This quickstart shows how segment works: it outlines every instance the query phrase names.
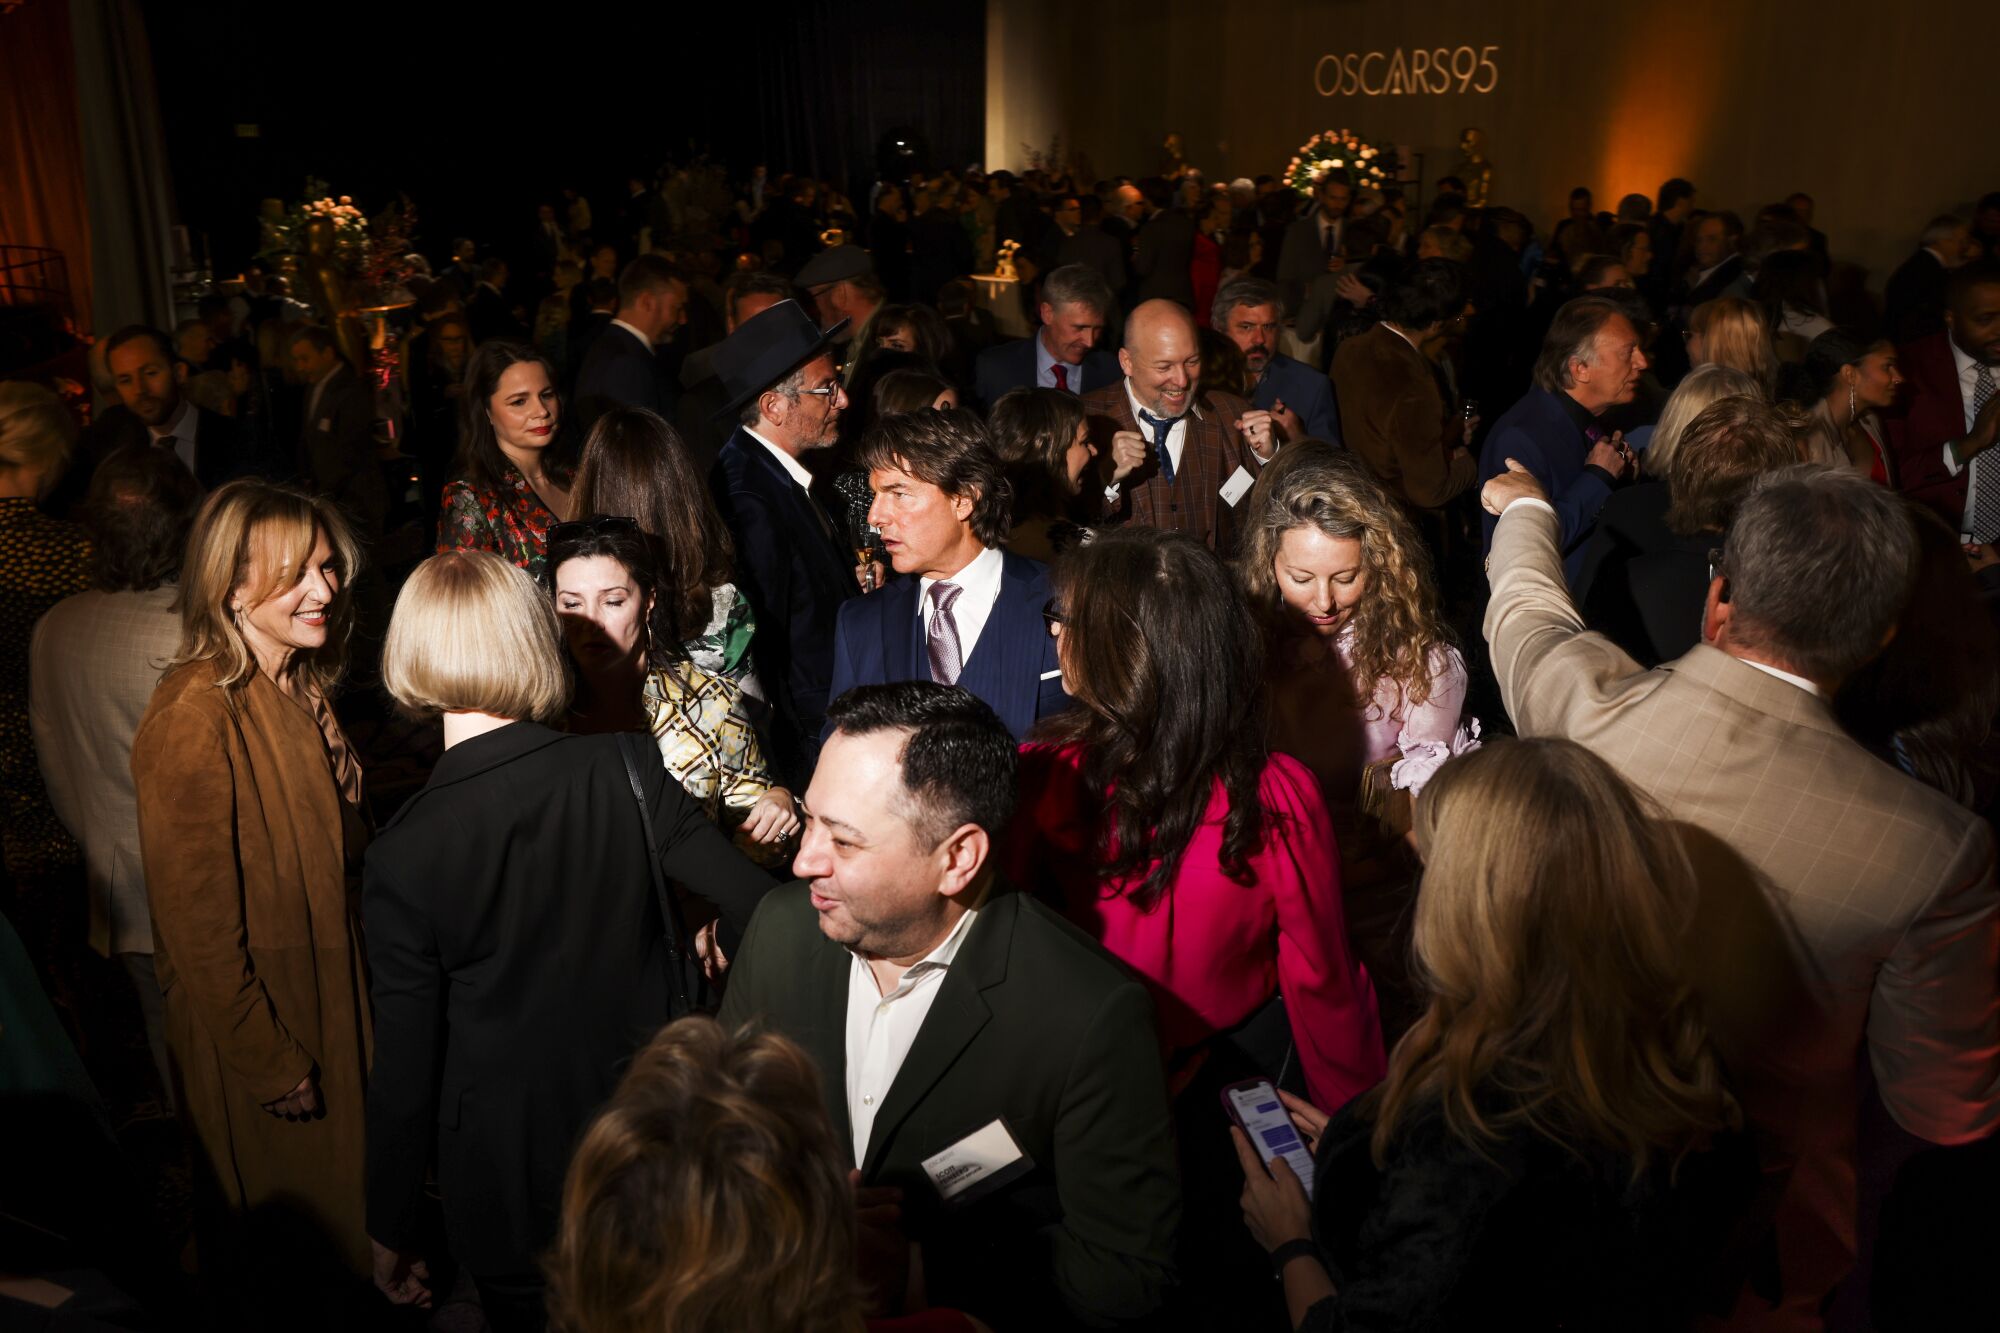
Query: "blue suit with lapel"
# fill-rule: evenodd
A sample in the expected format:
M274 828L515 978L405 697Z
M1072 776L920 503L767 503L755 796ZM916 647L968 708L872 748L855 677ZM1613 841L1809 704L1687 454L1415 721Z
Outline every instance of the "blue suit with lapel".
M1038 332L1029 337L998 345L981 353L975 363L975 392L980 403L988 407L1011 389L1035 386L1037 371L1036 343L1040 336ZM1081 384L1071 384L1071 391L1080 394L1118 381L1123 377L1115 357L1106 347L1098 346L1088 352L1080 365Z
M1250 397L1251 406L1269 411L1279 400L1299 416L1307 437L1335 444L1342 443L1337 407L1330 378L1303 363L1282 354L1273 354Z
M737 549L736 582L749 600L757 619L751 655L775 714L770 746L773 766L787 783L797 783L812 770L830 693L836 617L843 604L860 596L851 558L830 518L760 442L739 425L724 446L712 475L713 490Z
M957 682L990 705L1017 740L1024 738L1037 720L1067 708L1071 702L1060 680L1055 643L1041 616L1050 596L1046 566L1027 558L1003 551L1000 593ZM905 575L889 583L881 592L841 606L837 622L830 699L854 686L931 678L919 602L920 578Z
M1602 469L1586 466L1591 445L1554 392L1538 387L1532 388L1496 422L1483 445L1479 470L1480 484L1505 470L1508 457L1522 464L1541 485L1560 522L1559 541L1567 574L1572 583L1579 577L1586 548L1600 509L1612 493L1613 481ZM1484 548L1490 553L1497 517L1483 513Z

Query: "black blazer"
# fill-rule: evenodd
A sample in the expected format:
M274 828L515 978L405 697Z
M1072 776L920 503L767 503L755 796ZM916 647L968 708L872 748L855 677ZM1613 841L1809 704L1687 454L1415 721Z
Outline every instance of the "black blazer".
M652 350L641 346L639 339L624 329L607 324L594 336L576 377L575 398L582 428L585 432L610 407L621 406L649 409L669 422L674 421L679 389Z
M988 408L1007 392L1015 388L1032 387L1036 384L1036 345L1040 331L1028 337L1007 342L981 352L975 363L976 398ZM1122 374L1116 356L1107 348L1099 345L1087 353L1080 366L1081 383L1069 386L1073 393L1079 394L1120 381Z
M343 364L332 373L314 404L312 386L306 386L304 400L312 414L302 422L298 472L315 491L334 500L342 507L364 542L383 531L390 500L373 434L375 411L373 390L352 368Z
M373 1238L396 1249L409 1247L434 1143L451 1249L473 1273L497 1277L530 1272L554 1234L563 1176L577 1136L614 1087L624 1063L669 1017L669 980L663 928L639 817L616 736L572 736L525 721L456 744L440 758L424 788L385 826L366 854L363 905L377 1036L367 1111L367 1224ZM650 852L668 876L719 907L725 938L743 929L772 881L741 855L667 774L649 737L636 753L658 845Z
M1139 232L1136 240L1132 268L1138 284L1134 299L1139 302L1159 298L1174 300L1191 309L1195 303L1190 269L1196 226L1192 216L1177 208L1157 213Z
M1708 552L1723 545L1721 532L1682 537L1666 526L1665 517L1670 498L1667 483L1654 479L1614 493L1599 512L1572 594L1588 627L1604 634L1647 669L1676 659L1701 642L1701 626L1709 580Z
M856 562L839 523L792 479L768 449L739 425L724 446L711 477L719 506L737 551L736 582L750 602L757 621L751 654L774 712L769 760L791 789L801 792L816 760L820 732L830 698L836 622L841 605L862 594L853 573Z
M1142 985L1081 932L1027 895L999 889L980 908L877 1115L861 1171L865 1183L903 1189L903 1229L922 1249L929 1294L934 1303L975 1314L997 1328L1045 1329L1135 1321L1158 1309L1165 1294L1180 1210L1178 1167L1151 1003ZM804 883L781 888L766 899L735 957L720 1018L731 1026L759 1017L813 1055L839 1143L852 1143L846 1101L845 1030L851 954L824 936ZM946 1206L920 1163L999 1118L1003 1118L1033 1169L975 1202Z

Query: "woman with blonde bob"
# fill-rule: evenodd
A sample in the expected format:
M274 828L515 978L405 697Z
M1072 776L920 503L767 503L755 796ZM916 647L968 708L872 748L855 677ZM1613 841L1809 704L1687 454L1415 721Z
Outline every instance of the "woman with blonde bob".
M1429 1007L1393 1052L1385 1081L1332 1116L1287 1096L1293 1121L1316 1151L1313 1201L1281 1161L1267 1171L1239 1130L1231 1130L1246 1178L1242 1204L1252 1231L1279 1264L1294 1327L1330 1330L1364 1314L1370 1327L1688 1328L1699 1311L1734 1292L1724 1242L1750 1202L1758 1171L1682 963L1697 886L1673 827L1653 817L1606 763L1569 740L1504 741L1445 765L1418 802L1415 831L1426 864L1416 911L1415 949Z
M863 1328L914 1333L966 1333L984 1326L957 1312L937 1310L901 1319L863 1321L863 1286L856 1276L857 1212L812 1059L790 1039L751 1027L732 1033L707 1017L689 1017L670 1025L638 1053L612 1099L581 1139L564 1186L559 1238L547 1262L551 1320L560 1333L701 1333L710 1329L785 1330L789 1333L862 1333Z
M402 709L418 717L442 716L445 751L424 787L386 824L367 855L363 902L376 1017L375 1065L367 1103L368 1220L377 1284L394 1303L428 1304L427 1270L415 1251L415 1229L434 1151L451 1252L477 1281L488 1320L497 1331L541 1327L539 1256L553 1237L563 1166L579 1132L616 1085L618 1070L650 1032L698 1002L697 950L720 966L772 882L739 854L663 769L660 753L643 734L574 735L549 726L566 712L571 688L554 607L523 569L488 552L461 549L421 563L400 592L384 648L383 683ZM683 930L668 878L711 901L721 919L698 943Z
M1287 448L1262 473L1244 507L1247 521L1236 574L1265 631L1270 689L1269 744L1302 760L1315 773L1334 819L1350 936L1377 986L1386 1041L1392 1042L1414 1016L1405 963L1409 889L1415 870L1401 836L1408 828L1410 803L1449 756L1477 746L1478 722L1461 723L1469 676L1439 613L1429 556L1402 506L1350 453L1310 440Z
M365 1276L369 1258L362 1223L362 1101L369 1059L370 1018L359 931L349 890L366 842L360 767L333 715L332 694L343 670L358 552L346 522L332 502L267 482L241 479L211 493L195 518L178 582L181 646L138 727L132 755L142 859L157 946L155 961L179 1106L200 1144L204 1187L218 1193L225 1231L203 1268L219 1289L255 1305L260 1293L297 1300L299 1284L331 1257ZM231 1254L242 1258L242 1271L220 1267Z
M1686 335L1686 349L1691 367L1717 363L1747 373L1757 382L1763 395L1768 397L1776 385L1777 361L1773 338L1761 308L1753 301L1736 297L1719 297L1696 306L1689 314Z

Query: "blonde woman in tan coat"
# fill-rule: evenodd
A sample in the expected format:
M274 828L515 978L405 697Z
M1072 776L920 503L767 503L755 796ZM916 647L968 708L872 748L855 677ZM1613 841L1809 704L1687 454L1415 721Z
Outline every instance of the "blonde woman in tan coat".
M369 997L349 875L364 851L360 768L333 716L329 694L343 663L358 552L347 525L331 502L268 483L246 479L225 485L207 498L191 534L180 582L181 646L139 726L132 755L142 853L179 1106L194 1132L218 1214L203 1232L203 1272L216 1290L261 1305L252 1285L300 1294L321 1274L370 1272L363 1213L363 1103L371 1040Z

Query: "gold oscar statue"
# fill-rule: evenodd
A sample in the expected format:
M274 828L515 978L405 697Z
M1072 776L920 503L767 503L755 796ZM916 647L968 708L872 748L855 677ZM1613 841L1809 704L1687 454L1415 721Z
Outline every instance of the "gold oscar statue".
M307 299L320 312L342 355L357 372L366 373L371 363L368 355L369 341L359 318L341 265L335 254L335 231L331 219L315 218L306 226L306 252L300 265L300 275Z
M1483 131L1469 126L1462 132L1459 142L1461 157L1450 173L1463 181L1466 187L1466 202L1469 207L1483 207L1488 204L1492 184L1493 168L1483 149Z

